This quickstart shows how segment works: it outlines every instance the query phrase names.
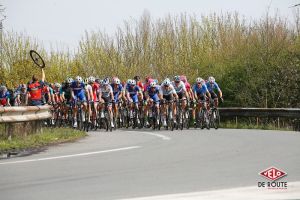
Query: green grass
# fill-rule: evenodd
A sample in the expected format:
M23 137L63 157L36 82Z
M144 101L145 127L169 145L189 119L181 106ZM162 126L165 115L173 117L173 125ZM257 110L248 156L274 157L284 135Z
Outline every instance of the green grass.
M278 127L272 124L257 125L240 122L236 125L235 123L231 122L221 122L220 127L223 128L243 129L254 129L271 130L278 130L287 131L291 131L294 129L286 127L282 127L278 128Z
M56 128L52 129L48 128L44 128L43 133L37 134L28 135L27 137L14 137L10 140L9 140L3 136L0 136L0 153L5 153L14 150L16 151L28 149L33 149L42 147L55 144L73 141L86 136L85 132L68 128Z

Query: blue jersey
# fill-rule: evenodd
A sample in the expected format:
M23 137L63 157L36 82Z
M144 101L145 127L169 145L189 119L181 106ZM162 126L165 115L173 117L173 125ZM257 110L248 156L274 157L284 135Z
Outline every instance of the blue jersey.
M10 93L7 91L4 93L1 92L0 95L0 100L5 99L11 98L10 97Z
M130 96L134 96L138 94L140 91L141 93L141 88L140 90L139 86L135 85L137 86L132 87L129 85L127 85L126 90L130 95Z
M216 88L219 92L220 89L217 83L216 82L212 84L208 82L207 81L206 85L209 92L213 92Z
M119 94L123 91L123 87L120 83L116 88L114 84L111 84L112 90L113 88L113 93L115 97L118 96L119 96Z
M147 91L149 95L149 97L153 98L154 96L159 94L160 90L161 89L157 86L156 85L154 90L152 90L150 86L148 86Z
M198 95L205 95L208 91L207 86L204 84L203 83L201 87L198 87L198 86L196 83L193 87L193 92Z
M85 91L85 87L84 83L80 82L82 83L77 84L77 83L75 80L73 83L72 81L71 87L73 91L75 96L76 96L81 93L84 93Z

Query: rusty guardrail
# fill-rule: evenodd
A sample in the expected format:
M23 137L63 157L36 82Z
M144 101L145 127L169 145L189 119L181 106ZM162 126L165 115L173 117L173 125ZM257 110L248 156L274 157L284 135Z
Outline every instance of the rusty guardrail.
M42 126L41 121L44 120L51 118L51 106L47 105L43 106L34 106L12 107L0 107L0 125L1 123L5 125L5 132L9 139L11 139L12 135L21 135L25 136L28 134L40 132L42 131Z

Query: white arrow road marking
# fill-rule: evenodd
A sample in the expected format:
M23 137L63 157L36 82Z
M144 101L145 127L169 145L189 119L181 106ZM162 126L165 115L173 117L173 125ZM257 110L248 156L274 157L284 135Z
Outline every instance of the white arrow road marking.
M60 156L44 158L33 159L27 160L16 161L8 162L4 162L0 163L0 165L14 164L23 163L33 162L40 161L51 160L67 158L76 157L92 155L97 154L101 154L105 153L121 151L134 149L141 148L141 146L129 146L131 147L127 147L115 149L106 150L91 152L76 154Z
M133 131L125 131L127 132L136 133L140 133L149 135L158 137L164 140L171 140L171 138L167 136L160 134L148 132Z

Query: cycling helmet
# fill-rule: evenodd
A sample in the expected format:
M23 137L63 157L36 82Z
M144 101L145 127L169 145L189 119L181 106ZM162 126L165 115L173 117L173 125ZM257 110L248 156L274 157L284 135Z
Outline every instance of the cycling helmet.
M215 78L211 76L208 78L208 80L211 84L215 83Z
M150 87L155 87L156 85L156 83L154 81L150 83Z
M56 83L53 85L57 88L60 88L61 86L61 84L60 83Z
M130 85L136 85L136 81L135 80L131 80L130 83Z
M204 80L202 78L198 77L196 80L196 83L203 83Z
M120 80L121 79L115 78L113 83L119 85L121 83Z
M6 91L7 90L6 86L1 86L0 88L0 92Z
M27 88L26 84L21 84L21 89L26 89Z
M89 83L94 83L95 82L95 78L92 76L91 75L88 79Z
M180 82L180 76L176 75L175 77L174 75L174 81L176 82Z
M67 78L65 82L71 84L73 81L73 79L69 77L70 78Z
M128 83L130 86L131 82L131 79L128 79L127 81L127 85Z
M78 76L74 79L78 82L82 82L82 78L79 76Z
M168 78L164 80L163 85L168 86L171 84L170 80Z
M105 79L104 79L102 84L104 85L108 85L109 84L109 80L107 78Z

